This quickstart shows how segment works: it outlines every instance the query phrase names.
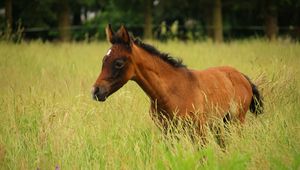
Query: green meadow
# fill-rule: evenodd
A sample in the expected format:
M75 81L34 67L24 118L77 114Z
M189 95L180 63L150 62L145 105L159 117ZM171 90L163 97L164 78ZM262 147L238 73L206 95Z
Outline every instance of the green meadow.
M230 126L225 139L226 147L225 151L220 148L211 132L207 135L208 143L203 147L199 147L189 141L187 137L183 135L177 140L163 136L149 116L149 99L135 82L129 82L121 89L108 98L106 102L102 103L92 100L90 91L93 84L100 72L102 59L110 45L106 42L84 43L47 43L35 42L16 44L0 42L0 169L123 169L179 169L231 169L300 169L300 44L285 41L269 42L258 39L235 41L223 44L215 44L211 42L174 42L162 43L154 41L149 42L160 50L181 58L189 68L198 69L204 69L209 67L225 65L233 66L248 76L257 84L263 95L265 104L265 113L256 117L248 111L244 126Z

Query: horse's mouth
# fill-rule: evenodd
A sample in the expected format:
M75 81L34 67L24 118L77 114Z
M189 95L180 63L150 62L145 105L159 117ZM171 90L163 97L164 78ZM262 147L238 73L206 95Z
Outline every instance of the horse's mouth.
M104 102L107 98L107 96L105 95L101 95L103 96L95 94L92 96L93 99L100 102Z

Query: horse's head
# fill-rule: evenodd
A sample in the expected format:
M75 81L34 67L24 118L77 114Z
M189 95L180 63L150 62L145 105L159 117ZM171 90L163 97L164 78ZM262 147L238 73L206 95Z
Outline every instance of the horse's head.
M104 101L110 95L119 89L131 79L134 77L134 71L132 62L131 57L132 53L131 51L132 41L125 27L123 25L115 34L110 25L108 25L106 29L106 35L108 40L112 45L110 49L108 49L107 54L103 57L102 66L102 70L95 83L92 89L92 95L93 99L100 101Z

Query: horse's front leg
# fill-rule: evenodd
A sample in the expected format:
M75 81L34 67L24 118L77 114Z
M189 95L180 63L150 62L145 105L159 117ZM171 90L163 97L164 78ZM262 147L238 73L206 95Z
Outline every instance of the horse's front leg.
M165 136L169 135L171 130L170 130L171 128L170 123L167 119L167 118L162 116L155 111L156 112L152 112L151 110L150 115L151 119L152 119L157 127L163 132L164 136Z

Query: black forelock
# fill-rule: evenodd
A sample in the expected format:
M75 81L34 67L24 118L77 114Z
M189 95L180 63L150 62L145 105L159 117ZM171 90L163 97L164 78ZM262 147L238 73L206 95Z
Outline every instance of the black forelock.
M116 35L114 35L110 40L111 44L116 45L114 44L119 44L124 46L127 48L125 49L131 50L130 46L131 45L126 42L120 37Z
M115 35L110 39L112 40L110 40L112 44L119 44L125 45L129 44L127 43L120 37L116 35Z

